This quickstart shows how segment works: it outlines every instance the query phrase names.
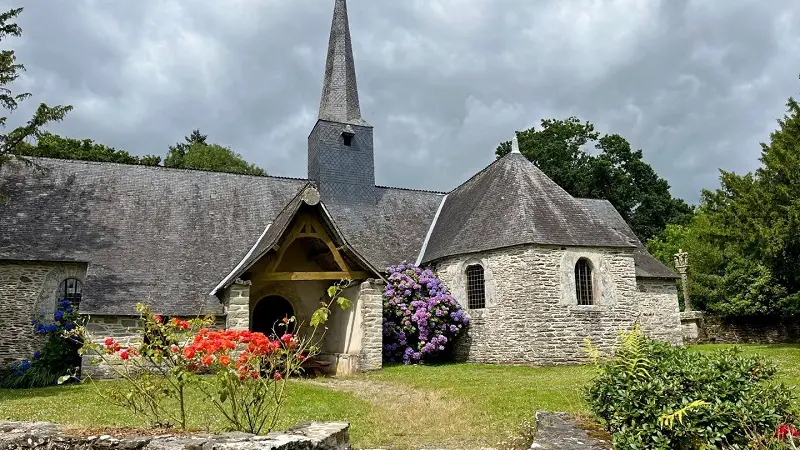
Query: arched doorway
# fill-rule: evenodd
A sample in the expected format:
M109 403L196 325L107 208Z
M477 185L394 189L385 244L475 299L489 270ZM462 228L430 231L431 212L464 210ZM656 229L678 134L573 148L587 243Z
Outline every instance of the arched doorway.
M278 326L284 318L290 318L295 315L294 309L289 301L282 297L278 296L268 296L263 298L256 304L252 314L251 327L251 331L264 333L265 335L282 334L288 332L292 332L294 328L294 323L290 323L287 327Z

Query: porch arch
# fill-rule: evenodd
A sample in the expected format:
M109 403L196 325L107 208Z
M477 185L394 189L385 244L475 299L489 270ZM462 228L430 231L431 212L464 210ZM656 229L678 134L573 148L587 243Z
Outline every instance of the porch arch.
M257 302L254 306L250 323L250 327L251 331L264 333L266 335L276 334L280 335L286 332L292 332L294 327L294 323L290 323L287 327L277 326L285 318L290 318L296 315L295 309L291 302L284 297L277 295L267 295Z

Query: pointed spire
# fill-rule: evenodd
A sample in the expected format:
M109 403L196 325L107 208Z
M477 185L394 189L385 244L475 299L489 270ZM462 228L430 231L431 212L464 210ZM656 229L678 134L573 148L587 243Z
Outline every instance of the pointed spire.
M361 116L356 79L356 74L349 27L346 0L335 0L335 5L330 36L323 89L319 112L319 119L336 122L360 125L366 125Z
M512 140L512 148L511 153L515 153L519 154L521 153L520 151L518 139L516 135L516 133Z

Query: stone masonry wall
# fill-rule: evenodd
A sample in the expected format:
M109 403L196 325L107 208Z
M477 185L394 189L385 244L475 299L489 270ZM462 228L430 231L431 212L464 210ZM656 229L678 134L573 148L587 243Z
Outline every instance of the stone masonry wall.
M677 294L677 286L674 280L662 279L637 279L637 297L640 310L639 322L643 331L651 337L678 345L682 344L683 332L681 328L680 312Z
M248 330L250 327L250 290L252 283L249 281L236 280L236 283L226 290L225 296L223 302L227 318L225 328L237 330Z
M14 361L30 358L33 353L43 345L43 339L33 334L30 320L33 315L43 314L51 320L55 311L59 286L64 279L73 278L84 280L86 271L86 264L77 263L30 262L16 261L0 261L0 324L0 366L4 366Z
M786 343L800 343L800 318L781 318L777 317L757 318L726 318L705 314L699 321L699 334L697 342L720 343L752 343L763 344Z
M359 302L361 309L363 335L359 366L360 371L378 370L382 368L382 350L383 346L382 341L383 337L382 330L383 306L382 293L384 285L382 281L378 280L369 280L364 282L360 285L359 298Z
M623 249L581 248L564 248L549 246L519 246L510 248L448 258L439 262L436 267L439 275L462 306L466 304L466 281L465 270L468 265L479 264L484 267L486 284L486 309L469 311L473 322L457 347L456 354L458 358L477 362L523 364L566 364L586 361L586 356L582 349L586 337L603 352L612 350L621 329L630 329L640 317L639 296L632 251ZM574 268L578 258L587 258L592 262L595 304L588 306L577 305L575 291ZM680 322L673 328L677 333L670 341L680 341ZM660 335L671 336L670 331L658 331Z
M244 433L229 433L220 435L200 434L169 434L117 437L110 435L82 435L62 429L59 425L50 423L10 422L0 421L0 449L34 449L47 450L51 449L94 450L183 450L187 449L248 450L349 450L349 424L336 422L327 423L311 422L298 425L283 432L275 432L260 436Z

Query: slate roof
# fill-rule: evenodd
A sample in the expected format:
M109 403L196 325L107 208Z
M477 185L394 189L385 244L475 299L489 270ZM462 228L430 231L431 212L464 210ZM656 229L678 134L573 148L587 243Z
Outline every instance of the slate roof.
M249 253L263 233L265 242L277 239L299 205L304 188L310 185L309 180L252 176L105 163L48 159L38 159L39 164L50 169L41 173L14 163L5 165L0 173L0 190L11 198L0 207L0 260L80 261L89 263L81 312L89 314L134 315L136 302L150 302L163 314L221 313L219 301L209 294ZM357 254L378 271L401 261L414 262L443 193L376 187L377 203L354 205L327 204L326 208L333 220L332 224Z
M429 262L449 256L477 252L523 244L578 246L619 247L632 248L638 244L628 236L589 213L581 202L574 198L544 174L541 170L519 153L510 153L488 166L469 180L448 194L430 237L422 262Z
M635 242L637 246L634 252L634 259L636 270L636 276L640 278L656 278L675 279L680 277L677 274L650 254L632 230L619 213L609 201L596 199L578 199L594 216L599 218L609 225L625 235L630 239Z
M377 202L373 204L341 203L327 203L328 210L339 228L354 248L379 270L384 270L390 265L406 262L412 263L416 261L428 230L444 194L435 192L382 187L376 187Z
M5 164L0 175L0 190L10 197L6 204L0 204L0 259L89 262L81 313L134 315L136 302L149 302L163 314L220 313L219 301L208 296L209 292L245 255L265 227L308 181L304 180L239 175L106 163L41 159L39 164L51 170L35 173L17 164Z

